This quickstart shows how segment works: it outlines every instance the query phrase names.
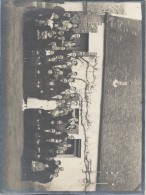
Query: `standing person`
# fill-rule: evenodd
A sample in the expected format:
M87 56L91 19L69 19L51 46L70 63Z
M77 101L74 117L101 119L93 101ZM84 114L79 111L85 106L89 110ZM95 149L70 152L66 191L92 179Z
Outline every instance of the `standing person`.
M55 139L59 139L63 140L64 141L62 142L67 141L68 137L68 133L67 132L63 132L60 131L56 132L56 133L54 137Z
M73 118L74 112L73 108L72 110L71 110L65 115L66 114L58 116L56 119L56 120L61 121L64 123L68 123L69 120Z
M49 46L51 42L56 42L58 47L59 45L60 47L62 46L62 42L63 40L62 36L60 36L53 30L49 31L45 30L37 30L37 39L39 43L40 48L43 47L48 48L48 46Z
M64 33L64 37L65 37L64 41L71 41L75 42L77 38L78 40L80 38L80 34L78 33L76 33L72 30L67 31L69 32L65 31Z
M64 167L57 167L57 168L53 170L54 174L59 174L59 171L64 171Z
M52 174L56 173L53 171L58 168L59 168L59 166L61 163L62 162L58 160L58 161L53 160L55 161L50 161L49 163L50 169L49 170L51 174Z
M68 125L69 121L73 118L73 110L67 112L69 113L63 115L61 115L65 112L61 110L60 111L56 109L57 110L51 111L48 112L52 115L52 118L50 118L48 127L51 127L48 129L53 129L54 131L54 129L57 131L53 132L53 133L54 138L57 134L58 136L58 131L64 131L64 130ZM46 130L47 133L51 133L50 130L48 130L50 131ZM47 124L48 123L44 121L41 123L43 123ZM46 120L47 122L47 117Z
M60 62L64 60L64 59L63 55L56 55L56 54L53 56L42 56L41 60L40 58L41 64L48 65L51 67L56 66L54 65L60 64Z
M52 99L52 97L57 96L55 95L59 94L67 89L71 88L70 87L68 83L64 83L59 81L60 80L54 80L47 78L49 79L45 79L44 83L42 88L38 88L41 90L39 90L39 94L37 94L37 96L35 94L32 96L27 96L29 97L38 97L36 98L48 100Z
M44 66L41 66L33 67L33 71L28 73L30 74L29 75L26 76L28 77L30 75L30 76L35 75L33 76L39 79L40 78L48 79L46 78L57 80L63 78L70 78L72 75L75 76L78 74L76 73L72 73L71 67L69 70L69 68L67 69L63 69L55 67L51 67L48 65Z
M70 109L62 107L60 108L58 108L54 110L47 112L50 114L54 117L63 116L68 114L70 110Z
M28 98L27 100L27 104L24 109L38 109L49 110L53 110L57 108L57 107L61 105L61 102L60 102L53 100L48 100L50 101L46 100L42 100L35 98Z
M67 69L62 69L54 67L54 74L53 74L55 79L57 80L66 79L64 78L68 79L73 75L77 73L73 73L70 67L70 70L69 68Z
M40 154L43 160L43 157L45 159L51 157L55 157L60 154L63 154L65 152L62 150L48 149L44 148L46 149L42 149L40 150Z
M70 59L68 60L63 64L59 64L54 67L56 67L64 69L69 69L73 67L71 66L77 66L78 62L74 59Z
M39 129L38 134L39 132L40 137L47 134L50 136L51 135L53 136L54 135L56 131L55 124L50 121L53 121L53 117L49 112L48 110L48 114L46 116L42 117L41 116L38 120L37 118L37 124ZM53 113L53 110L52 111Z
M76 52L71 51L73 50L65 50L63 51L55 51L55 55L58 56L63 56L62 60L63 59L64 60L65 58L65 62L71 61L69 60L72 58L74 58L75 59L77 55Z
M62 143L58 145L57 148L62 150L65 151L69 148L72 147L72 144L64 143Z
M61 17L62 17L65 12L64 8L57 6L52 9L44 9L44 8L32 10L31 11L27 11L24 15L24 33L23 31L24 37L24 41L25 45L23 45L27 48L30 42L30 41L35 39L37 35L36 33L38 29L42 29L46 30L51 31L53 27L53 23ZM33 47L35 44L33 45L32 43Z
M77 40L82 36L78 33L75 34L75 33L70 37L69 41L71 41L75 42L75 40Z
M72 47L76 47L77 45L77 43L75 42L69 41L65 41L63 44L64 47L66 47L66 49L71 49ZM75 55L75 57L76 57L76 56Z
M39 81L41 80L36 81L36 77L35 80L33 77L33 83L31 78L28 82L28 79L27 79L23 82L24 84L24 98L26 102L28 97L29 97L41 99L46 100L50 100L52 97L57 95L57 93L54 89L54 84L55 86L54 80L50 79L48 79L44 81Z
M61 94L56 96L57 97L53 97L53 99L60 100L70 100L68 99L75 100L79 100L79 94L77 93L71 93L67 91L65 91L65 92Z
M36 98L40 99L49 100L54 96L58 94L57 93L54 89L54 82L52 81L48 82L50 83L45 84L45 82L41 80L38 80L35 78L34 77L32 81L32 78L28 79L25 79L23 83L25 85L23 86L24 92L24 97L25 101L28 97L32 98Z
M57 30L68 32L71 30L73 30L77 28L78 26L78 24L72 23L68 20L64 20L60 21L58 23L54 24L54 29Z
M31 164L31 168L32 172L35 172L33 173L37 172L44 171L50 168L49 164L48 163L44 163L35 161L32 161Z

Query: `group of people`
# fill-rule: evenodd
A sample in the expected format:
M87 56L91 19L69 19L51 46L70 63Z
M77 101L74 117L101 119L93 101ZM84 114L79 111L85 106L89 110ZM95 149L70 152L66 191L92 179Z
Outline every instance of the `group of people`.
M77 53L71 49L77 45L76 40L80 38L80 34L74 33L74 28L78 28L78 22L79 18L77 16L70 13L66 13L64 9L60 7L56 7L51 10L37 10L26 13L24 18L27 25L28 25L24 33L24 68L23 81L24 101L23 105L24 117L24 140L23 161L27 162L27 169L29 173L28 179L35 182L46 183L51 182L53 178L58 176L59 172L64 170L64 168L59 166L62 163L54 158L65 153L72 146L69 141L75 138L69 134L78 128L79 120L74 114L74 110L79 107L80 101L80 96L72 84L75 80L78 73L73 71L72 72L72 67L78 65L77 58Z
M36 109L29 109L24 111L24 142L23 159L27 162L23 164L26 165L28 174L26 178L28 181L28 179L35 182L45 183L52 182L53 178L58 176L59 172L64 170L64 168L59 166L61 163L61 161L57 161L53 159L59 155L63 155L69 149L74 146L68 141L74 139L73 135L69 135L68 131L72 128L77 128L78 123L78 119L73 116L73 111L71 111L66 115L61 115L61 112L56 118L48 111Z
M76 88L72 85L76 78L78 73L72 70L74 66L78 66L78 58L77 53L73 49L77 44L80 34L76 34L73 29L78 26L76 17L70 13L66 13L64 9L60 7L56 7L51 10L36 10L26 14L25 18L25 22L27 25L24 29L24 92L24 100L28 97L32 97L36 98L49 100L53 97L67 90L74 92L76 91Z

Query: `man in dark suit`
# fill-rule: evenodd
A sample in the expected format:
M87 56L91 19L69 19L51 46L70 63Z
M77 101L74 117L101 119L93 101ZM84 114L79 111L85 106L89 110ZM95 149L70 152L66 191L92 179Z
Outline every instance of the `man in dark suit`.
M59 82L61 81L57 80L46 79L41 88L39 88L39 95L38 93L30 94L34 96L27 96L30 97L37 97L38 99L51 100L52 98L52 97L56 96L56 95L61 93L62 91L66 91L65 90L70 88L69 84L67 83Z
M68 133L66 132L57 131L54 137L55 139L59 139L63 140L64 143L65 139L66 141L68 137Z
M44 159L52 157L56 157L58 154L62 154L65 153L61 150L57 150L56 146L57 148L57 143L51 143L47 142L47 143L42 145L40 148L40 153L38 150L38 152L41 156L42 160L44 157Z

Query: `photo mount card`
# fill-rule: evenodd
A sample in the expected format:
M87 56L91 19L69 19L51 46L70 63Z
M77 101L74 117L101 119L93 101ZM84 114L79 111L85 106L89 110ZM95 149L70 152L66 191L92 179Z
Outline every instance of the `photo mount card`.
M141 1L122 2L118 1L109 2L103 1L84 1L10 0L1 0L1 7L1 103L1 126L0 145L1 149L0 156L0 193L10 193L73 194L79 194L83 193L92 194L127 194L131 193L138 194L144 194L145 188L145 180L144 167L145 151L144 147L145 137L145 59L145 3Z

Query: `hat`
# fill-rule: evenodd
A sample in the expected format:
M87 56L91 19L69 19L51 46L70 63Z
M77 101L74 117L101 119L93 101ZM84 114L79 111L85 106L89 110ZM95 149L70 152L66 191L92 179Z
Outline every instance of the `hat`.
M65 9L59 6L55 6L53 9L56 14L63 15L65 13Z

